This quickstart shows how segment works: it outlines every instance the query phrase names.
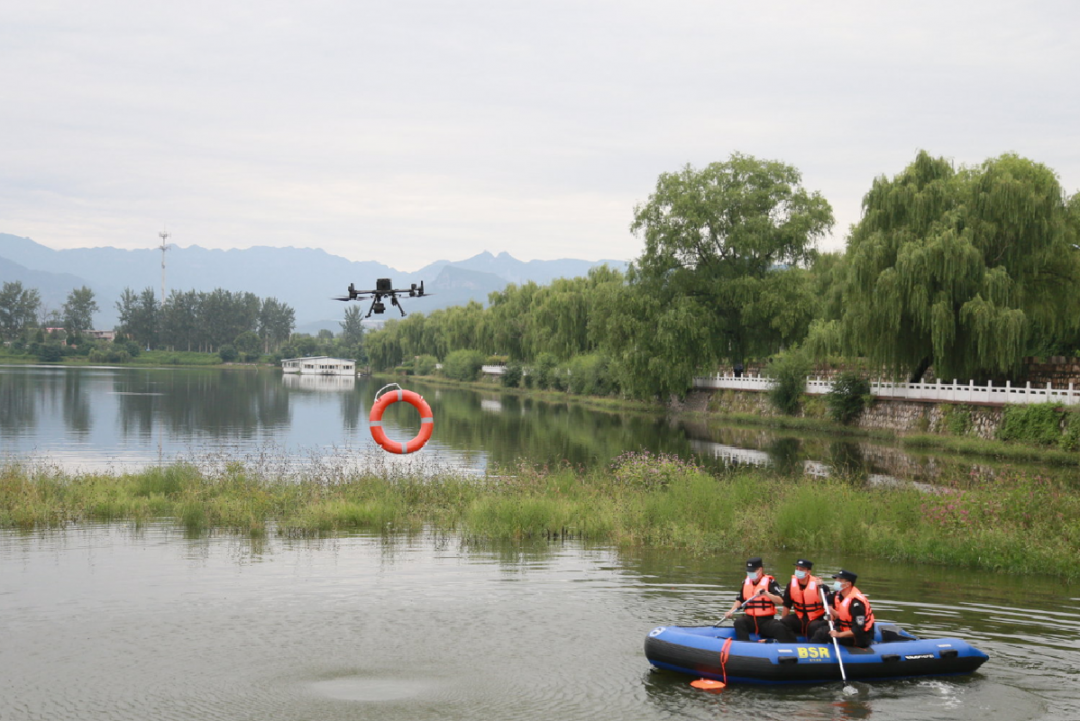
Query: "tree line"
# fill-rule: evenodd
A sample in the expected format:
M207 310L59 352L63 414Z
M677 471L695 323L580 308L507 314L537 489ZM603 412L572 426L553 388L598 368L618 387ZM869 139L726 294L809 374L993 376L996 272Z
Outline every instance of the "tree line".
M294 309L274 298L261 298L252 293L216 289L209 292L173 291L163 304L149 286L139 294L126 287L116 305L120 321L115 329L118 343L126 343L124 351L131 355L149 349L227 353L233 359L255 359L261 355L287 349L295 323ZM0 337L17 349L28 349L32 354L54 356L59 341L46 330L63 329L64 346L89 351L86 334L92 327L92 317L99 309L93 291L86 287L72 290L60 311L44 310L38 290L24 288L21 282L5 282L0 290Z
M210 292L174 290L162 304L152 288L148 287L139 294L126 287L116 305L119 315L118 331L139 343L142 347L189 351L216 352L226 345L233 345L241 354L254 355L276 351L289 340L295 325L295 312L291 307L273 297L261 298L251 292L234 292L218 288Z
M92 315L99 310L92 290L84 286L71 291L60 310L44 308L37 289L24 288L20 281L4 282L0 294L0 340L15 340L31 329L62 328L70 335L76 336L92 328Z
M804 189L799 171L787 164L736 153L726 161L662 174L649 198L635 208L631 229L644 243L643 251L624 274L607 268L542 287L528 283L491 294L486 308L477 303L394 320L367 336L366 347L374 369L442 362L467 378L486 359L507 361L509 382L598 389L640 398L685 394L694 375L786 353L800 356L803 363L837 357L855 359L899 379L918 380L932 367L938 377L984 380L1015 377L1024 356L1077 353L1080 341L1080 193L1068 197L1051 168L1010 153L967 168L922 152L897 176L876 178L863 200L862 217L850 230L844 252L821 254L814 247L834 226L833 210L821 194Z

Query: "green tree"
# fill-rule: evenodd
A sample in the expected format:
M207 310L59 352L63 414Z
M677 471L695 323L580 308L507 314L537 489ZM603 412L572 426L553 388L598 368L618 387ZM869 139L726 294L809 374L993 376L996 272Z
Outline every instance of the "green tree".
M502 290L489 294L489 311L494 351L504 354L515 360L523 360L532 356L531 349L527 348L532 325L530 312L533 298L538 292L540 287L534 282L530 281L520 286L511 283Z
M162 308L152 287L148 287L137 295L129 288L125 288L116 304L120 321L119 332L130 336L141 348L155 347L158 343L162 317Z
M0 339L14 339L34 324L40 305L40 295L36 289L24 289L20 281L4 282L0 295Z
M243 332L236 337L232 345L240 355L240 359L244 362L251 362L258 359L262 347L262 343L257 333L253 331L249 330Z
M198 347L201 341L201 327L199 319L200 301L200 294L193 290L182 292L173 290L161 310L162 317L160 342L164 347L189 351Z
M264 352L269 353L287 342L295 326L295 312L293 308L273 297L263 299L258 312L257 331L264 344Z
M786 415L797 415L806 387L807 376L811 364L805 353L800 348L792 348L778 355L771 360L766 375L773 379L774 383L768 393L770 401L777 410Z
M630 322L620 335L623 342L606 348L617 364L646 375L623 386L636 392L685 392L695 371L726 358L737 361L750 354L767 355L804 337L817 308L812 279L805 267L816 257L815 244L833 225L832 209L822 195L804 190L799 172L791 166L735 153L728 161L713 163L699 171L688 165L679 172L662 174L650 199L636 208L632 230L644 237L645 249L628 278L635 289L634 304L648 315L645 324ZM613 338L610 326L605 334L610 344Z
M63 307L63 325L70 338L76 338L85 331L93 328L93 314L98 312L99 308L94 298L94 292L89 288L85 286L70 292Z
M354 305L346 308L344 315L344 320L339 324L342 330L341 337L345 342L351 345L359 345L362 341L364 333L364 328L362 324L363 316L360 306Z
M848 276L841 333L844 347L918 381L932 364L938 377L981 380L1015 371L1027 349L1069 335L1080 323L1080 253L1080 197L1066 198L1055 174L1045 166L1014 155L1004 155L972 168L955 169L948 161L920 152L909 167L892 179L878 177L864 199L864 217L852 232L847 251Z

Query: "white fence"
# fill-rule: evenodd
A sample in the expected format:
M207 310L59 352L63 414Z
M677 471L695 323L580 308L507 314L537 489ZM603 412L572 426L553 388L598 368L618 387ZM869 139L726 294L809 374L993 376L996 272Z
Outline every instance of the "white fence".
M1074 389L1072 382L1067 389L1055 389L1048 383L1043 387L1032 387L1029 382L1023 387L1013 386L1007 381L1004 386L975 385L974 380L962 385L955 380L951 383L943 383L939 380L934 383L903 383L876 381L870 383L872 395L883 398L1001 405L1008 404L1055 403L1065 405L1080 405L1080 389ZM766 391L772 387L774 380L760 376L741 376L717 374L713 376L695 377L692 385L696 388ZM819 395L828 393L832 388L832 381L808 378L805 390L806 394Z

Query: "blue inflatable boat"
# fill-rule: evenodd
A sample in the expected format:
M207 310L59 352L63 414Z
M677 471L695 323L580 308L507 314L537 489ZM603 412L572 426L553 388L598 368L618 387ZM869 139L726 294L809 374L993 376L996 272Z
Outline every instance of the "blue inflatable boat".
M760 641L753 633L750 641L734 641L734 628L709 626L703 627L662 626L652 630L645 640L645 655L653 666L701 678L713 679L727 683L767 684L819 683L841 680L841 673L835 645L800 642L786 643L773 640ZM988 655L959 638L920 639L891 623L879 622L875 624L875 641L867 649L839 646L847 680L898 679L928 676L944 676L973 673L988 659Z

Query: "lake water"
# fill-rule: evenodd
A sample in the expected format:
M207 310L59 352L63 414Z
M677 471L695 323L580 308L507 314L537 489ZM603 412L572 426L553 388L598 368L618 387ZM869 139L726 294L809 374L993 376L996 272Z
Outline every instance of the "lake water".
M934 482L943 472L986 475L994 471L983 462L905 453L889 443L856 441L829 434L797 434L760 428L719 427L696 420L670 419L647 414L591 410L576 404L540 401L507 393L439 387L408 380L405 386L424 395L435 413L434 437L422 451L405 458L385 453L372 442L367 420L370 408L383 383L365 378L296 376L266 369L0 366L0 461L31 461L55 465L70 471L131 470L180 458L206 465L240 461L283 472L318 464L335 468L454 469L473 474L514 466L520 461L553 465L566 462L579 466L606 464L621 453L644 450L671 453L709 465L741 463L826 474L837 468L881 483L894 479ZM400 402L389 408L384 419L389 437L406 441L418 432L420 418L412 407Z
M1080 718L1080 589L1056 583L846 558L816 558L818 569L855 568L879 619L897 621L920 636L959 636L991 654L974 676L857 684L858 694L845 696L841 682L810 687L771 688L731 686L718 694L697 691L681 675L651 670L642 650L647 632L658 624L712 624L729 605L742 575L742 556L693 556L680 552L619 550L576 543L478 546L432 532L406 536L351 535L313 540L251 539L215 534L192 537L165 522L137 529L123 523L31 532L0 531L0 720L17 721L350 719L431 721L512 719L868 719L896 721ZM778 574L796 557L788 553L765 558Z

